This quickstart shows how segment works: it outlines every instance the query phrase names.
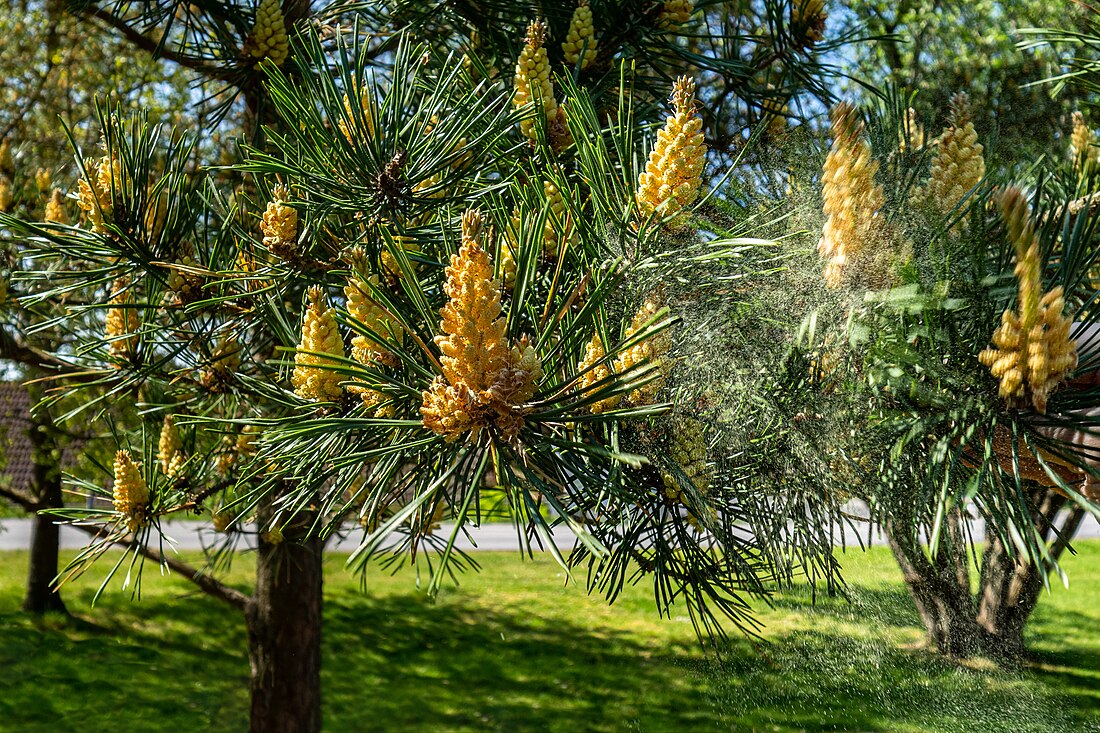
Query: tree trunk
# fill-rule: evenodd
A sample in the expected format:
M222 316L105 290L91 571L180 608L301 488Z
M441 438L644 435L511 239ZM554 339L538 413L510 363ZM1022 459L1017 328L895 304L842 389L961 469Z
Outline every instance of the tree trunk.
M888 523L885 528L889 543L926 630L929 645L945 656L963 658L979 655L1010 662L1019 661L1025 654L1023 631L1043 591L1042 575L1035 563L1018 563L996 536L990 539L984 552L977 598L970 591L969 558L960 516L954 511L945 522L945 535L936 557L930 560L920 544ZM1036 526L1045 542L1050 540L1057 516L1067 503L1065 497L1040 488L1033 496ZM1076 532L1085 512L1076 506L1067 516L1050 546L1051 557L1057 561Z
M888 523L885 529L891 549L902 571L904 580L925 627L929 646L946 656L964 658L980 652L984 644L984 634L976 619L974 601L970 591L968 557L957 512L952 512L947 521L947 531L934 559L929 559L915 539L898 532Z
M59 528L54 517L39 514L34 517L31 544L27 585L22 607L25 612L40 614L48 612L68 612L57 588L53 587L53 580L58 575L59 555ZM60 506L59 500L56 504L47 504L48 509Z
M1041 577L1032 563L1020 563L1010 556L999 538L995 538L990 541L984 554L978 621L1004 657L1020 659L1024 654L1023 629L1038 600L1042 586Z
M27 585L22 607L28 613L41 614L52 611L65 613L67 610L53 582L58 573L59 557L59 528L54 517L36 513L33 522ZM33 474L34 485L32 489L40 509L55 509L63 506L60 460L60 450L51 431L52 426L49 421L36 419L32 423L28 432L33 448L34 469Z
M999 656L1020 660L1025 654L1024 629L1039 600L1044 587L1041 573L1035 563L1021 563L1009 554L999 538L992 538L984 554L977 620L989 638L990 646L996 649ZM1066 498L1051 491L1038 491L1034 497L1037 508L1036 524L1045 541L1049 538L1058 514L1068 503ZM1076 532L1084 516L1084 509L1074 506L1068 513L1050 549L1051 557L1057 561Z
M323 543L318 540L288 541L272 544L261 539L257 561L255 593L246 610L251 671L251 705L250 730L254 733L319 733L321 726L321 693L322 567Z

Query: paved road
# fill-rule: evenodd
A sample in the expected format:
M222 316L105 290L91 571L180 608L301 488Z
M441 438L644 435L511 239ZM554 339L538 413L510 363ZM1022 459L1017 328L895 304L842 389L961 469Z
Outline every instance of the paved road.
M517 551L520 547L513 525L501 523L470 529L471 539L461 535L455 545L460 549L467 551ZM200 550L204 542L211 543L218 539L208 523L197 521L179 521L165 524L166 533L178 550ZM7 519L0 521L0 550L26 549L29 545L32 519ZM79 530L62 526L61 545L66 549L78 549L86 544L88 536ZM849 546L858 546L859 542L867 543L868 535L866 526L858 534L849 528L838 528L835 533L837 544L843 543ZM344 538L330 543L329 551L351 552L361 543L362 531L354 531ZM1086 517L1077 535L1079 539L1100 537L1100 525L1094 517ZM563 550L571 549L574 539L572 532L560 526L554 533L555 544ZM885 544L881 534L875 531L870 537L870 544ZM444 522L440 532L446 538L454 526ZM980 536L981 523L975 522L975 536Z
M514 527L510 524L500 523L469 529L473 541L461 535L455 543L458 548L467 551L517 551L520 546ZM196 550L217 541L219 537L211 528L209 522L195 521L175 521L163 525L166 537L166 547L171 542L178 550ZM28 549L31 536L32 519L0 519L0 550ZM61 545L63 549L78 549L84 547L88 540L88 535L82 531L62 525L61 532ZM333 541L327 547L328 551L352 552L363 540L363 530L356 530L344 537ZM572 547L575 535L566 528L558 528L554 534L555 544L564 550ZM454 525L444 522L438 533L447 538Z

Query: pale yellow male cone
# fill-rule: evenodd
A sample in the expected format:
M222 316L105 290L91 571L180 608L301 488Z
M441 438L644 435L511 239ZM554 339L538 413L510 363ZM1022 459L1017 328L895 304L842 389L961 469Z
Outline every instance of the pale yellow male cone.
M500 283L494 278L490 257L479 242L485 223L478 212L467 212L463 219L463 239L458 253L451 258L444 288L450 300L441 311L441 334L434 339L441 352L442 376L436 377L424 393L421 413L425 427L453 441L467 434L475 440L484 427L494 426L506 441L515 438L523 423L515 408L532 397L542 374L541 363L534 347L523 338L515 346L509 345L501 306Z
M601 388L605 388L608 383L596 384L608 379L612 376L615 363L606 361L606 348L598 332L596 332L586 347L584 356L578 368L579 374L577 385L581 393L586 396ZM613 409L620 403L622 398L621 394L616 394L590 404L588 409L596 415Z
M1000 325L993 334L993 346L982 351L978 358L999 381L999 395L1011 404L1017 405L1027 402L1039 413L1045 413L1049 396L1065 379L1068 373L1076 368L1078 360L1076 344L1070 337L1073 322L1064 315L1065 300L1060 286L1044 294L1042 288L1040 242L1035 232L1030 210L1024 194L1018 188L1009 188L1002 194L999 203L1017 259L1015 270L1019 291L1016 313L1009 310L1003 312Z
M981 181L985 174L983 147L978 141L966 94L958 93L952 99L952 112L949 126L940 137L938 149L931 166L930 178L927 190L929 198L939 211L945 214L953 210L974 187Z
M823 209L826 219L817 249L825 261L824 277L827 287L840 287L847 280L859 279L869 273L863 272L877 260L876 251L884 245L880 228L881 218L877 216L885 201L884 191L874 180L879 164L872 156L870 145L864 140L864 125L851 105L842 102L832 109L831 118L834 141L825 161L823 173Z
M498 373L508 365L509 353L502 310L499 283L493 278L489 255L482 247L479 241L484 223L479 215L468 212L464 220L464 236L459 252L451 258L444 288L450 300L442 310L441 330L444 334L435 338L440 349L443 375L452 385L462 383L479 394L487 391L494 382Z
M580 70L585 70L594 62L598 51L592 12L589 0L578 0L577 7L574 11L566 37L562 44L563 57L568 65L575 66L580 61Z
M200 378L201 383L210 390L223 393L232 381L235 374L240 368L241 361L240 356L241 346L234 336L230 335L221 337L216 344L209 361L202 370Z
M668 221L669 226L676 228L683 225L689 213L689 207L695 202L701 186L707 151L702 131L702 119L696 108L694 79L684 75L675 82L672 95L674 111L658 134L655 146L649 156L645 171L639 175L637 191L635 197L640 218L644 221L652 217Z
M669 456L673 463L679 468L700 494L705 494L709 488L710 478L707 463L707 448L703 425L700 421L692 418L674 420ZM662 475L666 496L673 501L684 502L684 493L680 478L666 470Z
M357 275L350 278L344 288L349 315L380 338L385 338L395 329L387 312L371 296L371 285L378 287L378 275L372 275L365 281ZM377 365L397 366L398 362L391 351L368 336L356 333L351 342L351 355L354 360L366 366ZM392 406L379 407L387 399L385 394L373 388L358 384L351 384L348 388L351 393L359 395L365 405L369 408L374 408L375 417L388 417L392 415Z
M244 46L244 52L257 63L267 58L276 66L281 66L286 60L289 54L289 40L282 8L281 0L260 0L252 30Z
M6 139L0 142L0 174L10 178L15 175L16 169L12 152L12 148L10 140Z
M105 324L105 337L109 342L108 348L111 355L122 360L131 360L137 351L141 323L138 310L131 306L131 296L128 288L129 280L121 277L114 285L109 303L112 307L107 308Z
M174 477L179 473L185 461L181 436L172 416L167 414L163 421L158 443L158 461L162 472L169 477Z
M65 198L60 189L54 188L50 197L46 204L44 219L47 222L63 225L67 225L70 223L65 204Z
M541 112L541 116L549 126L558 121L558 107L555 99L550 67L545 45L547 29L543 21L532 21L527 29L524 47L517 62L514 80L513 104L518 109L532 103ZM537 119L527 118L521 121L521 130L524 136L533 141L537 140Z
M543 226L539 256L543 256L550 261L555 261L564 249L576 244L579 235L562 194L553 182L543 181L543 190L548 210ZM517 206L513 211L511 222L505 237L500 246L500 268L504 286L510 290L514 287L517 272L519 239L524 216L535 216Z
M386 310L371 297L372 288L379 287L379 277L373 274L365 280L357 275L350 278L344 288L349 315L380 338L385 338L396 328ZM351 355L354 360L364 364L379 362L396 367L397 360L389 349L364 335L358 334L351 339Z
M284 186L278 185L273 189L272 196L261 219L260 226L264 244L272 254L285 261L293 260L297 253L297 230L298 218L297 211L286 203L290 198L290 191Z
M347 94L344 95L343 104L347 118L338 120L338 126L346 140L350 143L354 143L358 139L369 138L375 136L375 126L371 90L364 85L359 91L360 115L357 115Z
M907 110L899 144L900 149L903 153L919 151L927 144L926 134L917 112L914 108L910 107Z
M1083 114L1078 111L1072 114L1073 127L1070 139L1075 172L1079 178L1086 176L1095 166L1100 157L1100 149L1096 145L1094 132L1086 124Z
M694 0L666 0L662 3L658 19L658 25L662 27L672 27L680 25L687 22L690 18L694 11Z
M653 404L671 369L672 364L668 355L673 344L667 328L632 345L619 354L614 367L616 373L623 374L635 379L643 378L652 380L630 392L628 400L636 406ZM626 335L626 341L639 333L666 308L662 297L654 293L646 298L635 314Z
M333 369L339 365L334 357L343 358L344 347L333 309L327 305L323 291L316 287L309 291L309 303L303 317L301 338L295 357L295 365L292 375L292 383L296 394L303 399L322 402L337 402L342 398L343 390L340 383L345 379Z
M140 469L140 464L135 464L128 450L118 450L114 464L113 501L115 510L122 515L127 527L134 532L149 520L149 489Z
M201 296L205 278L193 271L200 265L191 253L187 252L181 256L175 263L178 267L171 268L166 281L166 286L178 304L185 304L195 301Z
M97 161L85 160L85 174L78 180L78 205L84 212L94 231L103 233L107 231L106 222L113 214L115 197L119 196L123 186L123 176L119 159L104 156Z

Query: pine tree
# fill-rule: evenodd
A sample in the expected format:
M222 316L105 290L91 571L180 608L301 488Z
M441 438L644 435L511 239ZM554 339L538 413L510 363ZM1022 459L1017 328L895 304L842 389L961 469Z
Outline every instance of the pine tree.
M20 297L48 304L74 298L89 305L55 320L75 349L46 354L56 379L81 392L78 415L114 414L117 401L137 399L158 420L114 419L120 448L114 477L75 478L73 489L110 500L110 514L67 509L65 516L103 522L95 548L117 542L180 573L245 616L249 628L253 730L320 728L321 555L326 539L349 522L371 527L352 561L357 571L384 553L435 552L429 588L434 592L462 559L453 548L454 535L476 520L480 492L502 494L528 541L565 522L581 539L564 566L591 566L592 588L615 598L624 563L635 562L656 579L658 609L684 603L704 636L722 634L721 618L752 628L744 597L761 595L777 564L788 578L802 562L835 571L819 544L796 542L784 552L758 553L733 535L743 488L704 447L705 425L725 419L720 405L696 409L700 383L678 379L671 335L684 294L663 292L657 283L696 254L751 272L757 257L727 259L721 209L705 207L706 161L704 121L686 87L722 83L748 96L753 88L745 69L689 49L689 33L722 27L721 12L688 4L627 2L566 9L550 3L460 5L425 13L418 3L349 11L307 2L158 2L81 6L80 17L195 75L207 93L189 122L173 130L113 103L100 104L97 146L76 141L75 206L52 200L50 213L20 210L0 223L20 239L18 258L34 263L19 282ZM207 511L228 552L243 532L257 535L256 588L247 596L155 549L167 516ZM672 91L662 75L684 73L672 112L693 128L687 167L669 159L677 228L643 227L635 210L636 163L650 152L645 133ZM820 77L816 56L778 30L774 38L737 41L759 69L782 66L790 87ZM701 427L680 468L645 446L670 430L670 406L680 405L676 420ZM731 99L713 110L710 135L727 138L739 106ZM605 375L590 381L585 352L597 332ZM225 132L240 132L235 145L212 145ZM98 552L84 553L69 571L78 573ZM515 270L504 279L509 241ZM687 498L669 498L680 480Z
M124 65L116 61L128 53L129 41L104 33L87 34L83 21L65 11L64 3L34 1L7 3L0 10L0 32L6 40L0 52L0 73L5 81L5 98L0 107L0 192L6 212L67 224L78 210L67 186L74 183L66 127L84 144L94 143L95 96L110 90L134 105L150 105L163 115L182 104L189 94L188 78L172 65L141 54ZM62 506L61 470L84 472L91 462L84 457L92 452L102 464L112 460L108 447L88 446L88 451L74 450L86 437L85 426L64 424L61 418L73 405L42 403L28 419L34 467L32 482L21 489L6 487L11 505L33 512ZM12 243L0 235L0 330L4 335L0 357L5 360L6 381L32 380L50 375L42 366L44 353L58 347L65 339L58 329L46 327L52 315L44 304L32 309L18 302L23 287L10 282L10 275L21 268ZM58 571L58 529L52 517L38 513L33 520L25 610L34 613L65 610L58 589L50 587ZM30 385L25 389L36 403L49 394L48 384ZM61 469L57 455L82 456Z
M1024 653L1023 630L1045 582L1083 518L1100 496L1095 449L1100 443L1094 428L1096 367L1083 356L1095 348L1085 335L1095 326L1096 281L1087 275L1096 266L1095 213L1074 197L1080 183L1072 154L1051 156L1051 164L1024 182L989 174L963 96L953 98L948 126L932 152L911 143L914 118L898 93L884 105L861 112L846 106L823 170L824 241L841 243L820 249L830 264L861 225L889 233L874 240L888 255L875 261L889 276L867 279L861 272L831 281L828 265L803 330L813 324L806 355L807 378L820 382L832 405L830 419L816 418L834 457L830 470L849 477L852 495L869 503L872 519L883 527L935 650L954 657L983 655L1014 662ZM984 545L973 537L967 522L980 515L989 527ZM979 557L978 592L972 591L970 561ZM856 206L874 189L874 206ZM873 240L864 235L852 241L861 247ZM1018 185L1037 191L1028 198Z

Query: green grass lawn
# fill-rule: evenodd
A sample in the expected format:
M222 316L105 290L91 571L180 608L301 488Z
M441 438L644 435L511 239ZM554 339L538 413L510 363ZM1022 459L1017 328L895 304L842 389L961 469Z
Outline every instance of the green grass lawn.
M1074 589L1058 588L1042 601L1029 634L1036 661L1017 673L953 665L912 647L922 634L888 551L849 553L843 558L853 602L821 599L815 607L804 592L777 596L774 609L760 608L768 645L734 639L719 662L701 652L686 616L658 619L645 587L631 590L613 608L565 583L564 573L547 557L525 562L513 555L478 554L484 572L466 577L432 604L415 590L413 573L370 575L365 595L341 567L342 558L332 556L326 591L324 681L326 731L936 731L1100 731L1100 542L1082 542L1079 556L1067 562ZM97 579L89 576L67 590L66 600L79 619L35 622L18 612L26 555L0 552L0 732L239 731L245 729L247 665L243 622L237 615L178 580L147 571L138 603L115 584L93 609L89 604ZM243 561L233 573L246 586L249 567Z

